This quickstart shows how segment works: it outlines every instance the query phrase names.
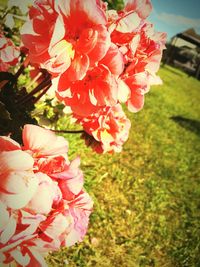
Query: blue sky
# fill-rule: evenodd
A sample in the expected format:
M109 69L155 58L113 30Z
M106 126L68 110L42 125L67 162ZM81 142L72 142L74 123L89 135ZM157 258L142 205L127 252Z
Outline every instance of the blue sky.
M200 0L151 0L153 6L153 10L151 14L148 18L148 20L154 23L156 31L162 31L167 32L168 36L168 40L177 33L181 32L189 28L195 28L196 32L200 34Z

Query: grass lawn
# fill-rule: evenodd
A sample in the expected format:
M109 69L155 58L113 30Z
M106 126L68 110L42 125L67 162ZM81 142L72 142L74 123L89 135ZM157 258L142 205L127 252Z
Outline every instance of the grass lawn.
M145 108L137 114L127 113L132 122L132 126L129 139L125 145L122 153L110 155L97 155L85 146L79 135L64 135L70 141L70 159L80 154L85 175L85 186L94 200L94 209L90 222L88 233L83 242L71 248L64 249L48 257L49 266L114 267L141 267L145 266L180 267L200 267L200 167L199 161L200 151L200 82L178 70L166 65L159 73L164 82L163 86L154 86L146 96ZM68 125L65 118L57 123L62 129L64 124Z

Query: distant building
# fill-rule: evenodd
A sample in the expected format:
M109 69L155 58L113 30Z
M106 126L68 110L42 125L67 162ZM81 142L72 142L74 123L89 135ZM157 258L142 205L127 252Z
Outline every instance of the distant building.
M185 71L191 75L195 76L198 79L200 79L200 35L196 33L194 29L192 28L191 28L187 30L172 37L171 42L167 45L167 49L165 52L163 59L163 64L171 64L178 67L182 68Z

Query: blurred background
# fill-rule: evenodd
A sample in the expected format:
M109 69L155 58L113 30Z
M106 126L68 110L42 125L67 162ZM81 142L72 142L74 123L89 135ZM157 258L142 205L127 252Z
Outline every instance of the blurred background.
M164 53L163 60L164 64L167 63L176 67L180 68L189 74L199 79L200 77L200 16L199 12L200 8L200 3L198 0L186 1L167 1L169 2L153 0L152 2L153 6L153 11L148 19L155 24L158 31L163 31L167 33L168 37L167 48Z

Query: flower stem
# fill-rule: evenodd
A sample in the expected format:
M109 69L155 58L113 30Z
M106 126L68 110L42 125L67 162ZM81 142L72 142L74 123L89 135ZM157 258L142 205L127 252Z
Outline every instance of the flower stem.
M43 80L40 84L35 87L36 88L31 91L31 92L24 96L20 99L19 98L18 104L20 105L25 103L32 99L33 95L37 93L43 89L44 89L44 90L46 94L47 89L46 91L46 87L48 87L48 90L51 85L51 81L50 77L47 77L47 78Z
M47 88L44 88L44 89L33 101L34 104L46 93L51 86L51 82L50 84L45 87Z
M29 62L29 57L26 57L26 58L23 63L18 70L14 76L14 77L15 82L22 73L23 73L24 69L28 66Z
M42 75L42 73L38 73L40 74L36 75L36 77L34 77L32 81L27 85L29 86L26 86L26 89L28 89L39 79Z
M84 130L59 130L47 129L57 133L64 133L73 134L77 134L84 133Z

